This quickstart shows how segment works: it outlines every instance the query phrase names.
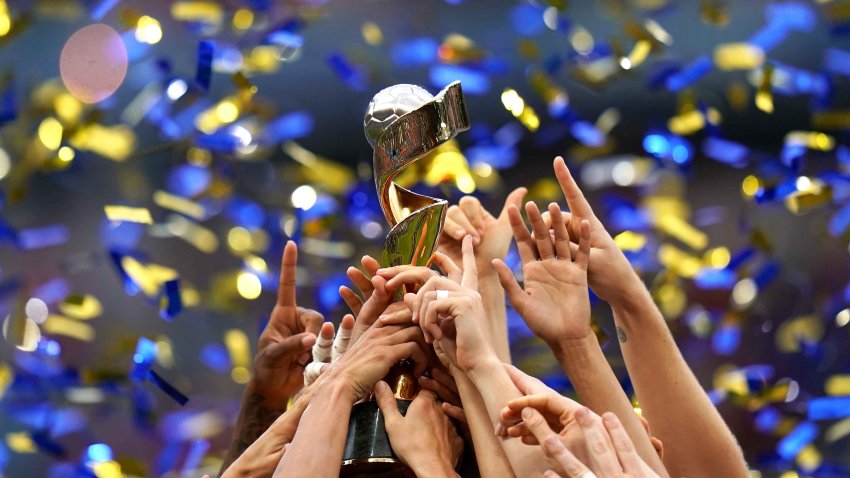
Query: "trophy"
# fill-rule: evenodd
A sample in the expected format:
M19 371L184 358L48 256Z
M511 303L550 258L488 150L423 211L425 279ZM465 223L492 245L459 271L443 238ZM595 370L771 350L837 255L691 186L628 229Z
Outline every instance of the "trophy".
M396 184L393 180L401 171L414 162L426 156L460 132L469 129L469 124L460 82L456 81L446 87L436 97L416 85L400 84L382 90L373 97L364 118L364 128L367 139L374 149L373 164L377 190L382 210L391 227L382 247L380 262L382 267L405 265L425 266L429 263L439 239L446 213L447 201L415 193ZM393 454L377 403L371 399L353 406L340 476L397 476L407 472L407 467ZM402 362L393 368L385 379L393 391L401 413L405 414L411 402L418 392L418 382L409 363Z

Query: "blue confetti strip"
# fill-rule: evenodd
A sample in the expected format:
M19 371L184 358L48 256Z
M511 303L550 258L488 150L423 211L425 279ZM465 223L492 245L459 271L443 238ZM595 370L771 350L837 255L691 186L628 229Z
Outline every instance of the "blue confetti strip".
M454 81L461 81L463 85L463 89L464 93L476 95L482 95L489 91L491 82L489 76L482 72L466 67L455 65L435 65L430 69L429 76L430 83L436 87L442 88Z
M667 88L672 92L677 92L691 85L710 72L713 68L713 60L707 55L701 55L691 63L680 71L669 76L665 82Z
M791 432L781 439L777 446L777 453L783 458L787 460L793 459L802 449L816 438L818 432L818 428L813 422L802 422L794 428Z
M850 416L850 396L839 396L835 397L823 397L810 399L808 403L808 418L811 420L830 420L842 418Z
M204 91L208 91L210 87L212 72L212 66L215 47L215 41L207 39L206 40L202 40L198 43L197 66L195 81Z

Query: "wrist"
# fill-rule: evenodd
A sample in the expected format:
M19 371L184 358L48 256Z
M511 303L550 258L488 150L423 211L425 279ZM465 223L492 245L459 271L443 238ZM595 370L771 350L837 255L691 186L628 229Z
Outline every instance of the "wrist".
M344 403L353 404L356 400L356 389L351 380L342 373L338 373L330 372L322 382L321 382L313 393L317 396L323 396L326 394L333 396L335 401L340 400Z
M406 463L414 472L417 477L456 477L457 475L450 463L446 460L432 457L433 458L422 457L423 459L413 462Z
M281 393L278 391L271 391L252 378L248 383L245 390L245 397L252 397L251 401L252 405L263 409L272 410L283 408L285 409L289 400L290 395L286 393ZM243 403L248 402L248 400L243 400Z
M583 335L572 337L559 337L557 340L547 343L557 357L564 354L568 354L572 355L579 354L579 355L600 347L597 337L591 328L589 326Z
M473 383L496 370L504 367L503 363L498 358L494 353L477 359L464 369L462 371Z
M611 300L608 301L612 309L631 310L641 306L641 305L648 297L651 302L651 297L643 282L634 270L630 270L628 277L623 277L621 285L615 293L611 295Z

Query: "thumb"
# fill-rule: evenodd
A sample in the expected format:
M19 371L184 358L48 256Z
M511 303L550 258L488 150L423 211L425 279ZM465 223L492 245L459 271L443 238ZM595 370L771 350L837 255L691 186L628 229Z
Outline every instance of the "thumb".
M507 218L507 212L510 205L513 205L520 209L525 196L528 190L524 187L519 187L510 193L507 197L503 208L500 214L499 219Z
M527 407L522 410L521 414L524 425L533 436L537 439L538 443L542 444L546 443L547 439L551 437L557 438L557 436L547 423L544 417L535 409L531 407ZM544 447L544 453L548 454L549 450Z
M316 335L312 333L301 333L285 338L281 342L271 345L264 351L265 358L269 366L273 367L277 367L285 365L299 354L311 351L312 346L316 343Z
M505 290L512 307L518 311L522 310L521 304L524 292L522 288L519 284L510 268L509 268L505 262L499 259L493 259L492 264L493 268L496 270L499 281L504 290Z
M397 419L402 418L402 415L400 414L396 400L388 384L383 381L377 382L374 390L377 403L384 417L384 421L387 428L390 428Z

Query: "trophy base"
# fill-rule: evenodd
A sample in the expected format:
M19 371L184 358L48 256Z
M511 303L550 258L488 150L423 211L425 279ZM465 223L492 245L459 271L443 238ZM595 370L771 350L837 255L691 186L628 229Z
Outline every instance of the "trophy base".
M347 438L339 477L353 478L366 477L411 477L415 476L410 468L403 463L394 455L385 429L383 417L376 402L372 400L354 405L351 413ZM411 401L396 399L400 414L405 415Z

